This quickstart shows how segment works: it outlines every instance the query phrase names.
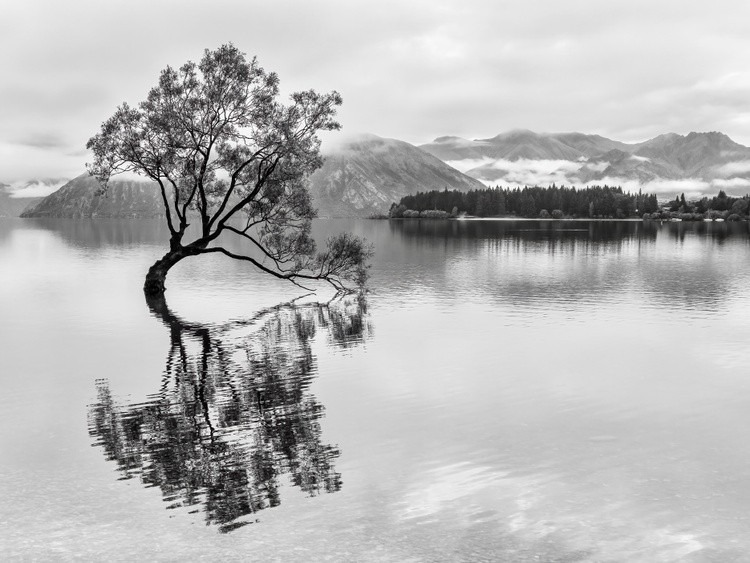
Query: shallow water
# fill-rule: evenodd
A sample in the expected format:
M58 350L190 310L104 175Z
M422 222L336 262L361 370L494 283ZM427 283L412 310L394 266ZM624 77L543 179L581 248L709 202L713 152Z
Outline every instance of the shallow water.
M750 366L750 237L747 224L647 224L639 222L322 221L315 225L318 237L344 229L366 235L377 247L367 300L334 301L327 289L289 305L300 291L221 257L202 257L178 265L168 280L167 303L146 304L140 288L145 270L163 251L166 232L159 222L0 220L0 551L5 559L175 559L395 561L740 561L750 553Z

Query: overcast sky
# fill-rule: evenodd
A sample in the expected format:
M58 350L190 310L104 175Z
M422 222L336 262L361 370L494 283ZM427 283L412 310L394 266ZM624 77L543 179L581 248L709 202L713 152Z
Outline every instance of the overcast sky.
M200 58L204 50L230 41L250 55L257 55L262 66L279 74L284 92L310 88L341 91L345 101L339 115L345 131L374 133L419 144L445 134L481 139L516 127L549 132L576 131L599 134L624 141L641 141L661 133L720 130L742 144L750 145L750 3L746 0L647 0L484 1L480 0L378 1L333 0L149 1L5 1L0 23L0 181L80 174L88 158L84 143L121 102L139 103L164 67Z

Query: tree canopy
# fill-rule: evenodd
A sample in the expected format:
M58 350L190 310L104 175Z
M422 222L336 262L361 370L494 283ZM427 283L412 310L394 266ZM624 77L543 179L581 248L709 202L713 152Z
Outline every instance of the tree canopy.
M144 290L148 293L163 293L166 274L172 266L187 256L215 253L250 262L268 274L299 284L307 280L324 280L341 290L347 281L364 284L371 249L363 239L346 233L329 239L326 250L318 252L310 234L311 222L316 214L307 188L306 177L322 165L318 132L340 129L334 115L342 100L336 91L322 95L312 90L294 93L288 106L279 101L278 75L264 71L255 58L250 60L231 43L212 51L206 50L199 64L189 61L178 69L168 67L160 73L159 82L136 108L124 102L87 143L95 158L86 168L100 180L104 192L112 175L132 171L157 183L170 233L170 251L149 269ZM221 235L237 237L247 243L248 252L241 254L222 245Z

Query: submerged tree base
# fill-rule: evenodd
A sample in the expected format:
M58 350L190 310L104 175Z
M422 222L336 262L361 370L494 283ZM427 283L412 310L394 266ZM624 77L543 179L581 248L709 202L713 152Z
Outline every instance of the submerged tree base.
M160 279L152 278L147 277L144 284L143 289L144 293L148 296L156 296L163 295L166 289L164 279Z
M153 264L148 270L144 284L143 290L146 295L161 295L166 291L165 282L167 274L171 268L184 258L191 254L186 251L184 247L179 248L171 250Z

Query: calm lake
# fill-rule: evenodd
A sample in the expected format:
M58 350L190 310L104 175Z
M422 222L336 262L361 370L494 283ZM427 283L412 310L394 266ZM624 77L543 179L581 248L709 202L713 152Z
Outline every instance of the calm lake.
M747 223L536 222L532 221L318 221L316 237L347 230L366 236L376 246L368 297L331 300L330 288L288 304L305 292L252 270L251 266L214 256L183 261L169 275L165 302L146 304L141 289L146 268L165 252L167 232L158 221L0 220L0 551L3 559L389 561L748 561L750 536L750 234Z

